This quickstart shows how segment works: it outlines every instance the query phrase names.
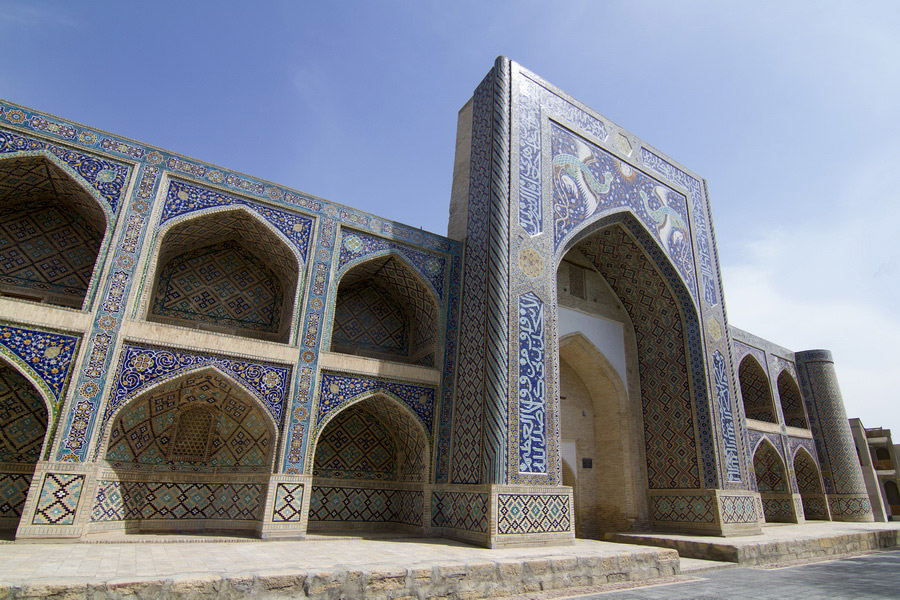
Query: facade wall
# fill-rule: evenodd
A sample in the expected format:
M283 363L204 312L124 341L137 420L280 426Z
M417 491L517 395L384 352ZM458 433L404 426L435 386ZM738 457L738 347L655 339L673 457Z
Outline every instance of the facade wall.
M27 256L0 276L0 360L29 402L4 400L3 410L45 403L47 419L39 457L3 468L1 493L14 500L0 520L23 537L73 538L110 529L239 529L267 537L304 535L308 528L394 528L443 535L493 546L568 541L577 525L590 533L647 526L722 534L754 533L764 516L753 452L764 441L770 466L781 460L793 520L813 505L863 518L867 510L846 484L841 430L821 415L841 404L829 379L784 349L773 349L727 325L705 183L700 177L513 62L501 56L460 113L448 239L225 169L6 103L0 103L0 198L1 253ZM754 390L767 385L776 408L768 421L746 420L739 365L746 354L759 364ZM66 223L58 214L25 214L37 196L79 218ZM825 493L816 498L809 464L824 473ZM71 237L70 262L46 262ZM793 466L801 450L804 484L801 492ZM585 273L583 282L563 273L573 265ZM795 384L788 390L778 378L784 370ZM40 437L40 419L32 419L31 438ZM834 483L846 492L824 501Z

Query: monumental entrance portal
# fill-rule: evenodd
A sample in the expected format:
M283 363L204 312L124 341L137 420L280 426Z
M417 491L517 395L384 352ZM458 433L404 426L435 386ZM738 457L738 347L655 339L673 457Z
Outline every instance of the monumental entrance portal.
M20 539L78 539L105 531L228 531L274 539L325 530L400 531L454 538L492 547L550 543L646 528L725 535L758 533L761 523L873 519L829 352L792 352L728 324L705 180L517 64L501 56L460 111L448 236L439 236L232 171L6 102L0 103L0 525Z

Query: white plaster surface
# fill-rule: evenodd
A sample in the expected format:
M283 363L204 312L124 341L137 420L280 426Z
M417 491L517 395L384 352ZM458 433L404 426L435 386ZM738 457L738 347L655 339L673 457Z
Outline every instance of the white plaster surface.
M571 333L582 333L607 359L627 386L627 381L624 334L623 324L568 308L559 305L558 314L558 334L560 338Z

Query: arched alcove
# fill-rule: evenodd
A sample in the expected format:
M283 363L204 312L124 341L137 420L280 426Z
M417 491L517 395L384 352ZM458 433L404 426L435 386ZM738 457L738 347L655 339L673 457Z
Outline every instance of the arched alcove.
M896 516L900 515L900 491L896 482L891 480L884 481L885 496L888 506L888 510L892 516Z
M93 529L177 530L222 530L245 531L258 529L269 475L272 469L276 439L276 426L270 414L244 387L217 369L205 368L149 389L118 410L109 427L105 458L113 473L100 476L92 517Z
M696 310L676 269L652 237L631 213L619 213L593 222L568 242L565 254L559 258L578 263L585 261L603 278L625 311L634 333L641 402L638 420L642 424L647 485L649 489L694 489L715 478L715 463L707 460L702 468L697 454L704 452L702 440L711 440L711 431L703 425L697 427L694 397L706 398L704 380L690 376L697 369L703 369L699 355L689 353L688 335L699 335ZM579 260L570 260L571 253L576 253Z
M795 380L787 370L782 370L777 379L777 387L784 419L786 425L800 428L809 429L809 425L803 405L799 388Z
M376 394L345 407L330 417L321 429L314 446L313 465L313 486L310 499L309 530L343 529L347 528L373 530L417 529L423 527L424 485L428 481L429 457L429 440L425 429L417 417L399 401L384 394Z
M746 418L773 423L777 423L776 414L770 388L769 380L762 366L752 355L747 355L741 360L739 368L739 382Z
M790 493L784 464L779 454L771 443L764 439L759 443L753 457L753 463L758 489L762 500L765 520L767 522L791 522L795 521L792 498Z
M41 395L29 381L4 361L0 359L0 530L15 530L18 526L36 464L39 459L48 429L48 409Z
M91 194L61 168L45 157L14 157L0 159L0 295L75 308L83 308L107 228L107 221L103 210Z
M335 300L334 317L331 340L331 351L432 367L437 365L437 338L439 322L438 302L434 294L418 274L401 258L394 254L386 254L361 263L348 270L340 279Z
M171 226L164 235L160 243L147 315L148 320L264 340L282 342L289 342L299 287L300 266L297 258L287 243L251 210L240 207L227 210L207 211Z
M625 386L614 369L599 350L581 334L571 334L560 340L560 404L561 438L575 442L576 450L575 465L570 467L572 484L575 492L575 519L576 537L602 539L605 532L627 530L635 520L647 517L639 511L640 498L646 495L646 484L638 466L641 461L630 441L641 432L633 415L628 415L629 404Z
M794 472L796 477L798 492L801 497L805 520L828 520L828 512L819 469L814 459L806 449L800 448L794 456Z

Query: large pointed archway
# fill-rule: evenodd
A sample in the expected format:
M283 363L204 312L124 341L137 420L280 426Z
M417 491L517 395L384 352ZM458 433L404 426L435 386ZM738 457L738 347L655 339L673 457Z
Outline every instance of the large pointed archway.
M376 393L346 406L330 417L321 427L313 451L313 486L310 498L309 531L348 529L367 531L420 531L424 525L424 486L429 478L429 439L424 425L402 402L384 393Z
M649 491L648 519L659 522L687 520L673 508L664 490L696 490L716 485L715 461L710 455L713 442L707 419L698 419L696 410L708 412L702 350L694 340L699 339L699 320L689 293L673 264L634 216L629 213L619 213L597 220L567 244L564 258L572 257L586 265L608 285L634 336L633 352L638 374L634 394L640 397L638 421L643 434L642 454L645 482L642 486ZM611 422L606 427L620 427L622 422Z
M266 486L273 465L277 434L275 422L262 403L234 379L216 368L205 367L148 389L117 411L106 434L105 468L98 477L98 490L92 511L91 530L184 531L220 530L254 532L260 529Z

